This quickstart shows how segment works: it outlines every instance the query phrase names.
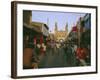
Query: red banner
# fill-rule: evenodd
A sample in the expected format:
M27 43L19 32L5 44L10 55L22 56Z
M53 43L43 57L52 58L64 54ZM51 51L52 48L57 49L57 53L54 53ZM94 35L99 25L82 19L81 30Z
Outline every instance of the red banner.
M34 44L36 44L36 40L37 40L35 36L33 40Z
M78 31L77 26L74 26L72 29L73 32L77 32Z
M44 43L43 42L43 36L41 36L40 39L40 44Z

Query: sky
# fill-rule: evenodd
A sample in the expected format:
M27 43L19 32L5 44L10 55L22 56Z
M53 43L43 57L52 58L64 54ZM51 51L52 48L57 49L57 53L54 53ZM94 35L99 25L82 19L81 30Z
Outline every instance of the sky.
M55 24L55 22L57 22L58 30L64 30L66 25L67 23L68 25L68 31L69 33L72 28L72 26L75 26L77 21L78 21L80 17L82 17L87 13L76 13L66 12L62 12L48 11L34 11L33 9L32 14L32 21L45 23L46 24L48 25L49 29L50 32L54 32Z

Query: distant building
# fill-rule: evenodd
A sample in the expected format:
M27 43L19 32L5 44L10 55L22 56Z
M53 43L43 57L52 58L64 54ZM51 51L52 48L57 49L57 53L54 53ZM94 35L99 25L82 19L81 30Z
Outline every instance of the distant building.
M29 43L30 45L34 43L34 44L39 43L45 42L46 40L46 38L49 34L48 30L49 30L48 26L44 23L40 22L32 22L32 11L26 10L24 10L23 13L23 37L24 43L24 47L28 47L27 46Z
M91 27L91 14L87 14L83 17L84 21L84 25L86 29L90 29Z
M44 36L48 36L49 34L48 30L49 30L48 26L44 23L40 22L32 22L31 25L34 26L34 27L37 31L38 29L40 33L41 31Z
M78 35L77 30L78 32L77 26L73 26L70 32L68 33L65 43L70 44L78 44Z
M66 38L68 34L68 24L66 24L65 29L66 30L58 30L58 27L56 21L55 23L55 32L54 33L55 39L57 42L61 42L65 41Z
M54 33L51 33L50 31L49 36L50 40L54 40L55 42L55 38Z
M79 46L84 45L82 44L87 45L89 44L90 46L91 40L91 14L87 14L89 13L85 14L85 16L79 18L79 19L76 25L78 29L78 40Z
M91 14L87 13L83 18L84 31L83 32L81 36L81 43L87 45L85 46L91 45Z
M23 23L25 23L29 25L32 21L32 11L28 10L23 10Z

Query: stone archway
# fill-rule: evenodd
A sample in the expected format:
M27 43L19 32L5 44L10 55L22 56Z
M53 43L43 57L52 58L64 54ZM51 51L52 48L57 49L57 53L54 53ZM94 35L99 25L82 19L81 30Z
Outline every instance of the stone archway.
M59 42L63 42L64 40L63 39L59 39Z

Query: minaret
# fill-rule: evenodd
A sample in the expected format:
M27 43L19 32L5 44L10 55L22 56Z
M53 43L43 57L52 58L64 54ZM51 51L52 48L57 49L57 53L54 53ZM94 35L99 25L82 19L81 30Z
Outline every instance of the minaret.
M47 24L49 27L49 18L47 18Z
M68 34L68 23L66 23L65 28L65 35L66 33L65 40L67 38Z
M66 23L65 30L67 33L68 31L68 23Z
M58 30L57 23L56 21L55 24L55 32Z
M55 30L54 35L56 41L57 39L57 30L58 32L57 22L55 22Z

